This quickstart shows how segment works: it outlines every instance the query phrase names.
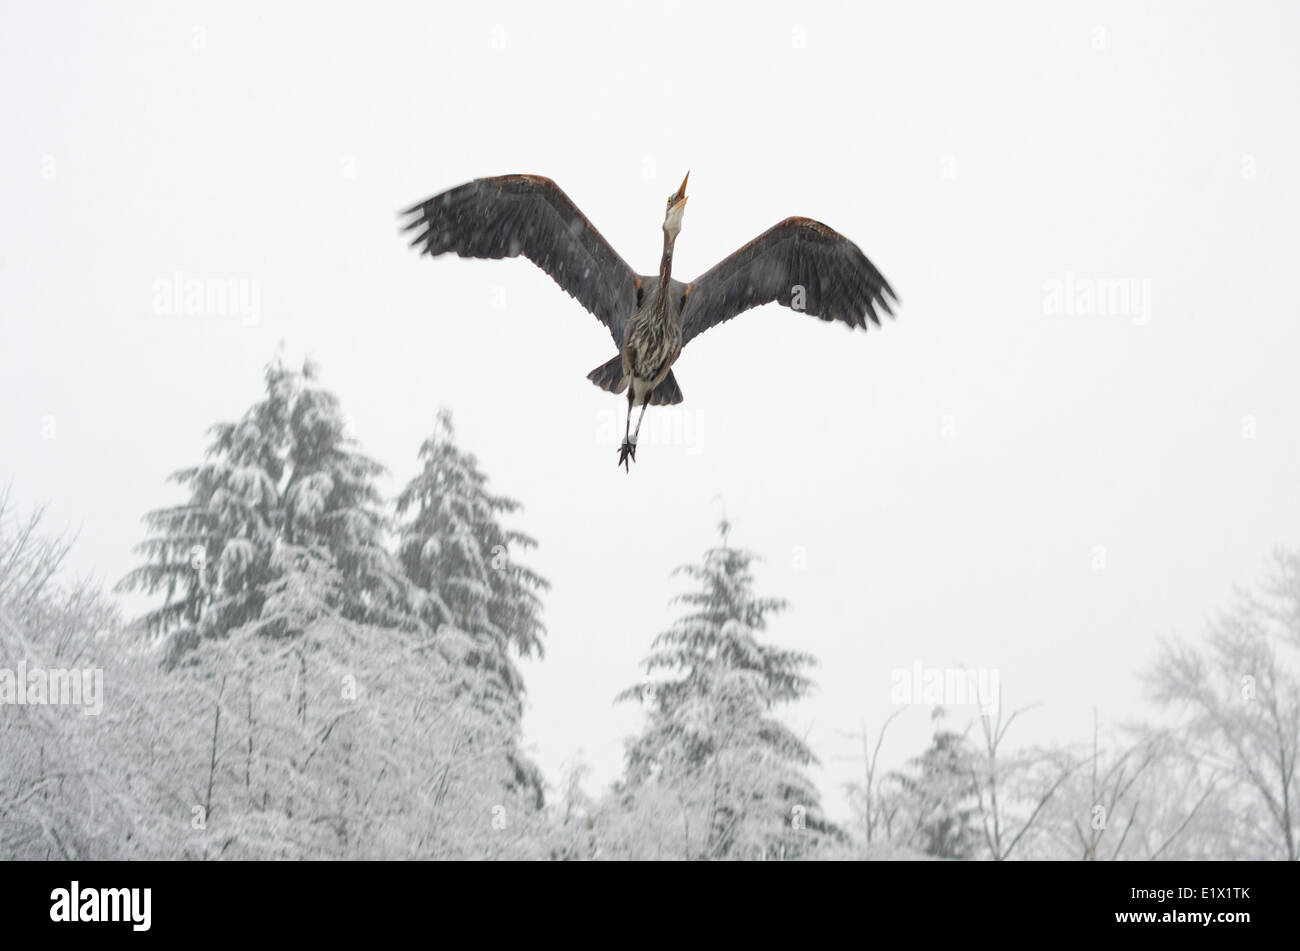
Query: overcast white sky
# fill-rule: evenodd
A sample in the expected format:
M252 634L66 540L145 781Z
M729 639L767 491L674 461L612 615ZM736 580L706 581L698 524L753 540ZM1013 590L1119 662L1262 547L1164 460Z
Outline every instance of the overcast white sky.
M132 564L143 512L178 498L165 476L200 459L211 422L236 417L260 395L262 369L282 339L292 360L311 354L352 417L362 448L391 467L390 492L415 473L417 449L444 404L497 489L527 506L516 524L541 542L532 564L549 579L547 658L528 665L527 743L552 779L578 754L609 780L640 713L610 704L673 614L671 569L711 545L724 502L736 542L761 553L760 592L791 599L771 636L819 656L818 693L789 714L824 761L816 776L834 814L844 814L840 785L859 774L853 730L889 715L892 669L959 664L1000 670L1006 704L1046 702L1019 727L1021 741L1086 739L1094 704L1108 723L1145 712L1134 673L1165 634L1196 634L1237 583L1256 580L1273 545L1300 543L1300 321L1296 301L1298 8L1286 3L752 3L715 12L699 3L561 9L551 4L257 4L10 4L0 31L0 471L21 506L49 500L52 525L81 529L72 567L115 582ZM787 214L815 216L856 240L902 295L899 319L865 335L769 306L695 341L676 365L685 404L651 411L631 475L615 469L623 403L584 378L615 351L604 328L530 263L419 259L396 234L396 210L476 176L525 171L554 177L636 269L657 267L663 200L689 168L691 196L674 273L687 280ZM245 280L261 294L257 316L154 314L155 281L184 278ZM889 766L919 752L930 732L927 707L906 711L883 751ZM1101 280L1135 291L1112 312L1081 313Z

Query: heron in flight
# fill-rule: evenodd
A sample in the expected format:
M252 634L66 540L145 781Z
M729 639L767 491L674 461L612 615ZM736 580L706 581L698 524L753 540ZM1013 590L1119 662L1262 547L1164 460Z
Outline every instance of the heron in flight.
M804 217L787 217L688 284L672 277L673 250L682 225L688 175L667 201L663 223L663 251L657 275L639 275L619 256L571 200L550 178L524 174L481 178L429 198L401 213L411 217L403 231L417 231L411 245L432 256L452 251L463 257L495 259L523 255L540 267L609 329L619 353L587 375L596 385L615 394L627 392L627 421L617 463L629 471L646 406L679 404L684 397L671 369L684 346L700 333L759 305L774 302L819 318L866 330L868 320L880 326L879 309L893 316L890 301L898 298L881 273L855 244L823 223ZM634 430L631 415L638 404L641 408Z

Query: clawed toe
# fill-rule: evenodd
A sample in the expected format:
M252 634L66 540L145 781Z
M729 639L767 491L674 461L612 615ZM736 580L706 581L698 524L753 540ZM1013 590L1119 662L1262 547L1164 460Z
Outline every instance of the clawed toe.
M622 465L625 469L630 472L630 461L635 461L636 457L636 444L626 439L620 447L618 465Z

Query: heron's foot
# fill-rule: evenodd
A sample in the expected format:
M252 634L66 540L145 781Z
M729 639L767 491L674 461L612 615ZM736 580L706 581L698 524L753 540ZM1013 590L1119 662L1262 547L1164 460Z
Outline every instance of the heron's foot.
M623 466L625 470L630 472L630 461L635 461L636 443L626 438L620 447L618 464Z

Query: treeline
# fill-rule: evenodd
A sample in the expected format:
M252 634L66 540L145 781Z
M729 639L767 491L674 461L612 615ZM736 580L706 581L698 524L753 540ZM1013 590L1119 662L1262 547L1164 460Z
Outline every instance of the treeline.
M148 513L140 563L117 587L154 596L156 608L128 622L94 585L61 586L59 568L68 544L42 537L39 513L22 525L0 504L0 658L26 658L33 668L102 670L105 696L98 716L55 704L5 705L0 749L6 767L0 799L0 856L36 858L654 857L727 858L805 854L834 831L821 814L816 791L803 773L812 752L770 712L807 691L806 656L760 643L766 614L781 606L750 594L749 555L723 544L686 572L696 587L682 599L689 612L656 643L648 679L626 693L648 704L646 733L629 743L627 776L606 799L599 824L576 782L556 794L523 752L520 723L526 689L517 660L543 652L542 598L548 583L525 564L533 540L505 524L519 504L492 493L473 456L458 447L446 412L420 448L421 471L387 507L376 484L385 471L350 440L337 398L321 386L311 365L293 371L276 360L266 370L264 395L237 421L215 425L204 461L174 474L185 501Z
M0 858L319 858L766 859L930 857L952 859L1298 857L1295 767L1300 731L1300 556L1279 552L1273 580L1214 622L1203 646L1166 643L1145 675L1153 699L1172 714L1163 730L1140 724L1105 732L1094 723L1088 743L1013 749L1007 736L1026 710L1006 707L961 722L937 708L932 743L897 771L877 771L889 721L861 733L863 779L850 788L851 822L828 821L808 772L815 753L780 717L781 709L811 692L814 657L768 643L767 624L786 604L754 593L753 554L732 545L724 523L718 544L682 569L678 616L650 645L643 678L617 697L645 709L644 728L627 742L623 775L606 791L587 790L580 767L551 787L523 750L521 657L543 654L545 580L525 564L535 541L507 525L519 503L492 493L473 456L458 446L445 412L419 450L420 473L388 504L377 486L385 470L350 439L337 398L321 386L313 366L291 370L277 360L266 369L264 395L237 421L215 425L204 461L174 474L185 501L147 514L139 564L118 587L151 595L155 608L128 621L92 582L68 584L60 567L69 543L43 534L40 512L22 521L0 501ZM72 706L5 701L5 674L20 662L31 668L102 671L102 710L94 717Z

